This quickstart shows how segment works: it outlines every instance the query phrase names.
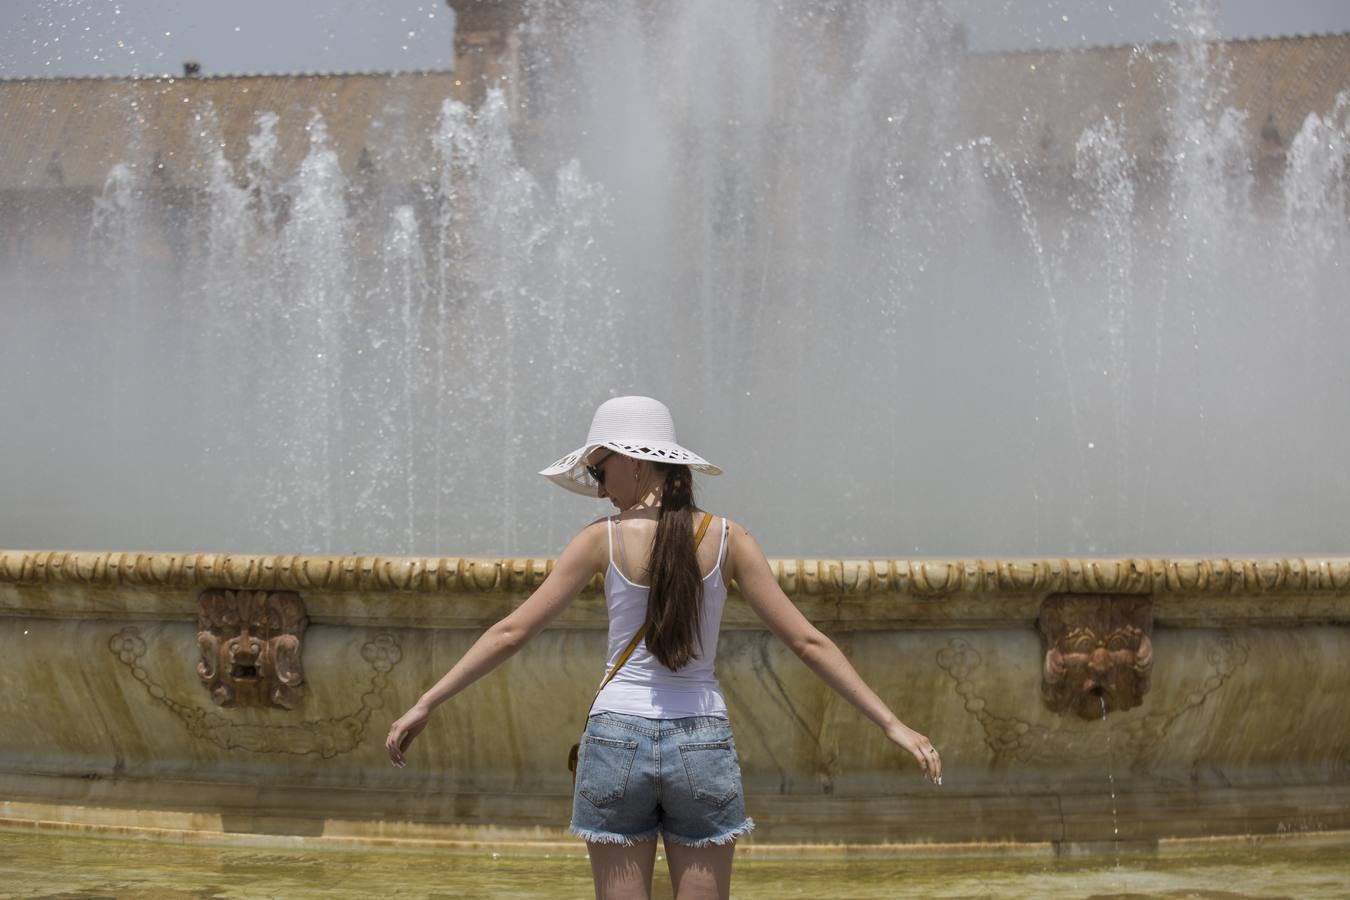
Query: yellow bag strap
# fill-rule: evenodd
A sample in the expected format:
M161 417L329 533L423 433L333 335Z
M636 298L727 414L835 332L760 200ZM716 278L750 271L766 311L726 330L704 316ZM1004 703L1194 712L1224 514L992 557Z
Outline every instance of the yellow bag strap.
M699 548L713 518L711 513L705 512L696 533L694 543L696 551Z
M645 622L630 641L618 659L615 665L607 675L596 693L597 700L599 694L609 683L628 660L646 634L647 628ZM696 533L694 541L695 549L699 548L713 518L711 513L705 512Z

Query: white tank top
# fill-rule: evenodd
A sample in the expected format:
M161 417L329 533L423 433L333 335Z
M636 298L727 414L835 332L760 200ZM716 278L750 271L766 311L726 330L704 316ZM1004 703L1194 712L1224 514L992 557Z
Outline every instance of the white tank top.
M722 518L721 538L715 567L704 576L699 642L695 647L696 657L678 671L667 668L648 651L645 641L639 643L626 663L597 696L591 713L610 712L663 719L703 716L727 717L726 706L714 670L720 624L727 594L722 568L727 548L727 521ZM610 671L646 618L649 587L635 584L624 576L614 562L614 523L611 517L607 523L609 542L609 562L604 581L609 620L606 674Z

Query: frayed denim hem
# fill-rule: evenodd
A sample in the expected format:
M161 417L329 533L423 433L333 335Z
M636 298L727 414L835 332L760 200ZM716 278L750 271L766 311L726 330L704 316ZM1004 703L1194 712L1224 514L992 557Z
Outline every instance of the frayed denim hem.
M753 830L755 826L752 819L747 818L743 823L735 828L707 838L699 839L692 839L673 834L667 831L663 833L663 838L667 842L695 848L728 844Z
M659 828L633 835L626 835L580 828L574 825L569 825L569 831L589 843L613 844L625 846L630 846L647 841L654 841L659 832Z

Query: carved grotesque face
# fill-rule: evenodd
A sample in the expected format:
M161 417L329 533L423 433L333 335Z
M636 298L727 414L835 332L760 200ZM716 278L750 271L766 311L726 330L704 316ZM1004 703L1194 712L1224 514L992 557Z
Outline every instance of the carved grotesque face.
M308 621L299 595L291 592L208 590L200 595L198 644L201 651L198 674L217 705L280 706L292 709L298 700L298 685L302 684L301 643Z
M1051 595L1041 607L1041 630L1044 653L1042 690L1047 705L1056 712L1073 712L1084 718L1099 718L1106 712L1130 709L1140 704L1149 687L1152 661L1151 634L1151 603L1149 598L1129 595Z

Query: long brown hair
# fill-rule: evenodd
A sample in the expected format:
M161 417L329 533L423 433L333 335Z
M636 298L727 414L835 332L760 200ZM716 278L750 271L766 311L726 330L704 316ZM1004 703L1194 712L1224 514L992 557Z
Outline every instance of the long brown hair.
M672 670L678 670L697 657L694 645L699 635L703 583L695 551L693 526L690 513L694 506L692 475L689 466L658 463L658 470L665 470L660 511L649 567L650 588L646 621L647 632L645 641L649 651L661 664Z

